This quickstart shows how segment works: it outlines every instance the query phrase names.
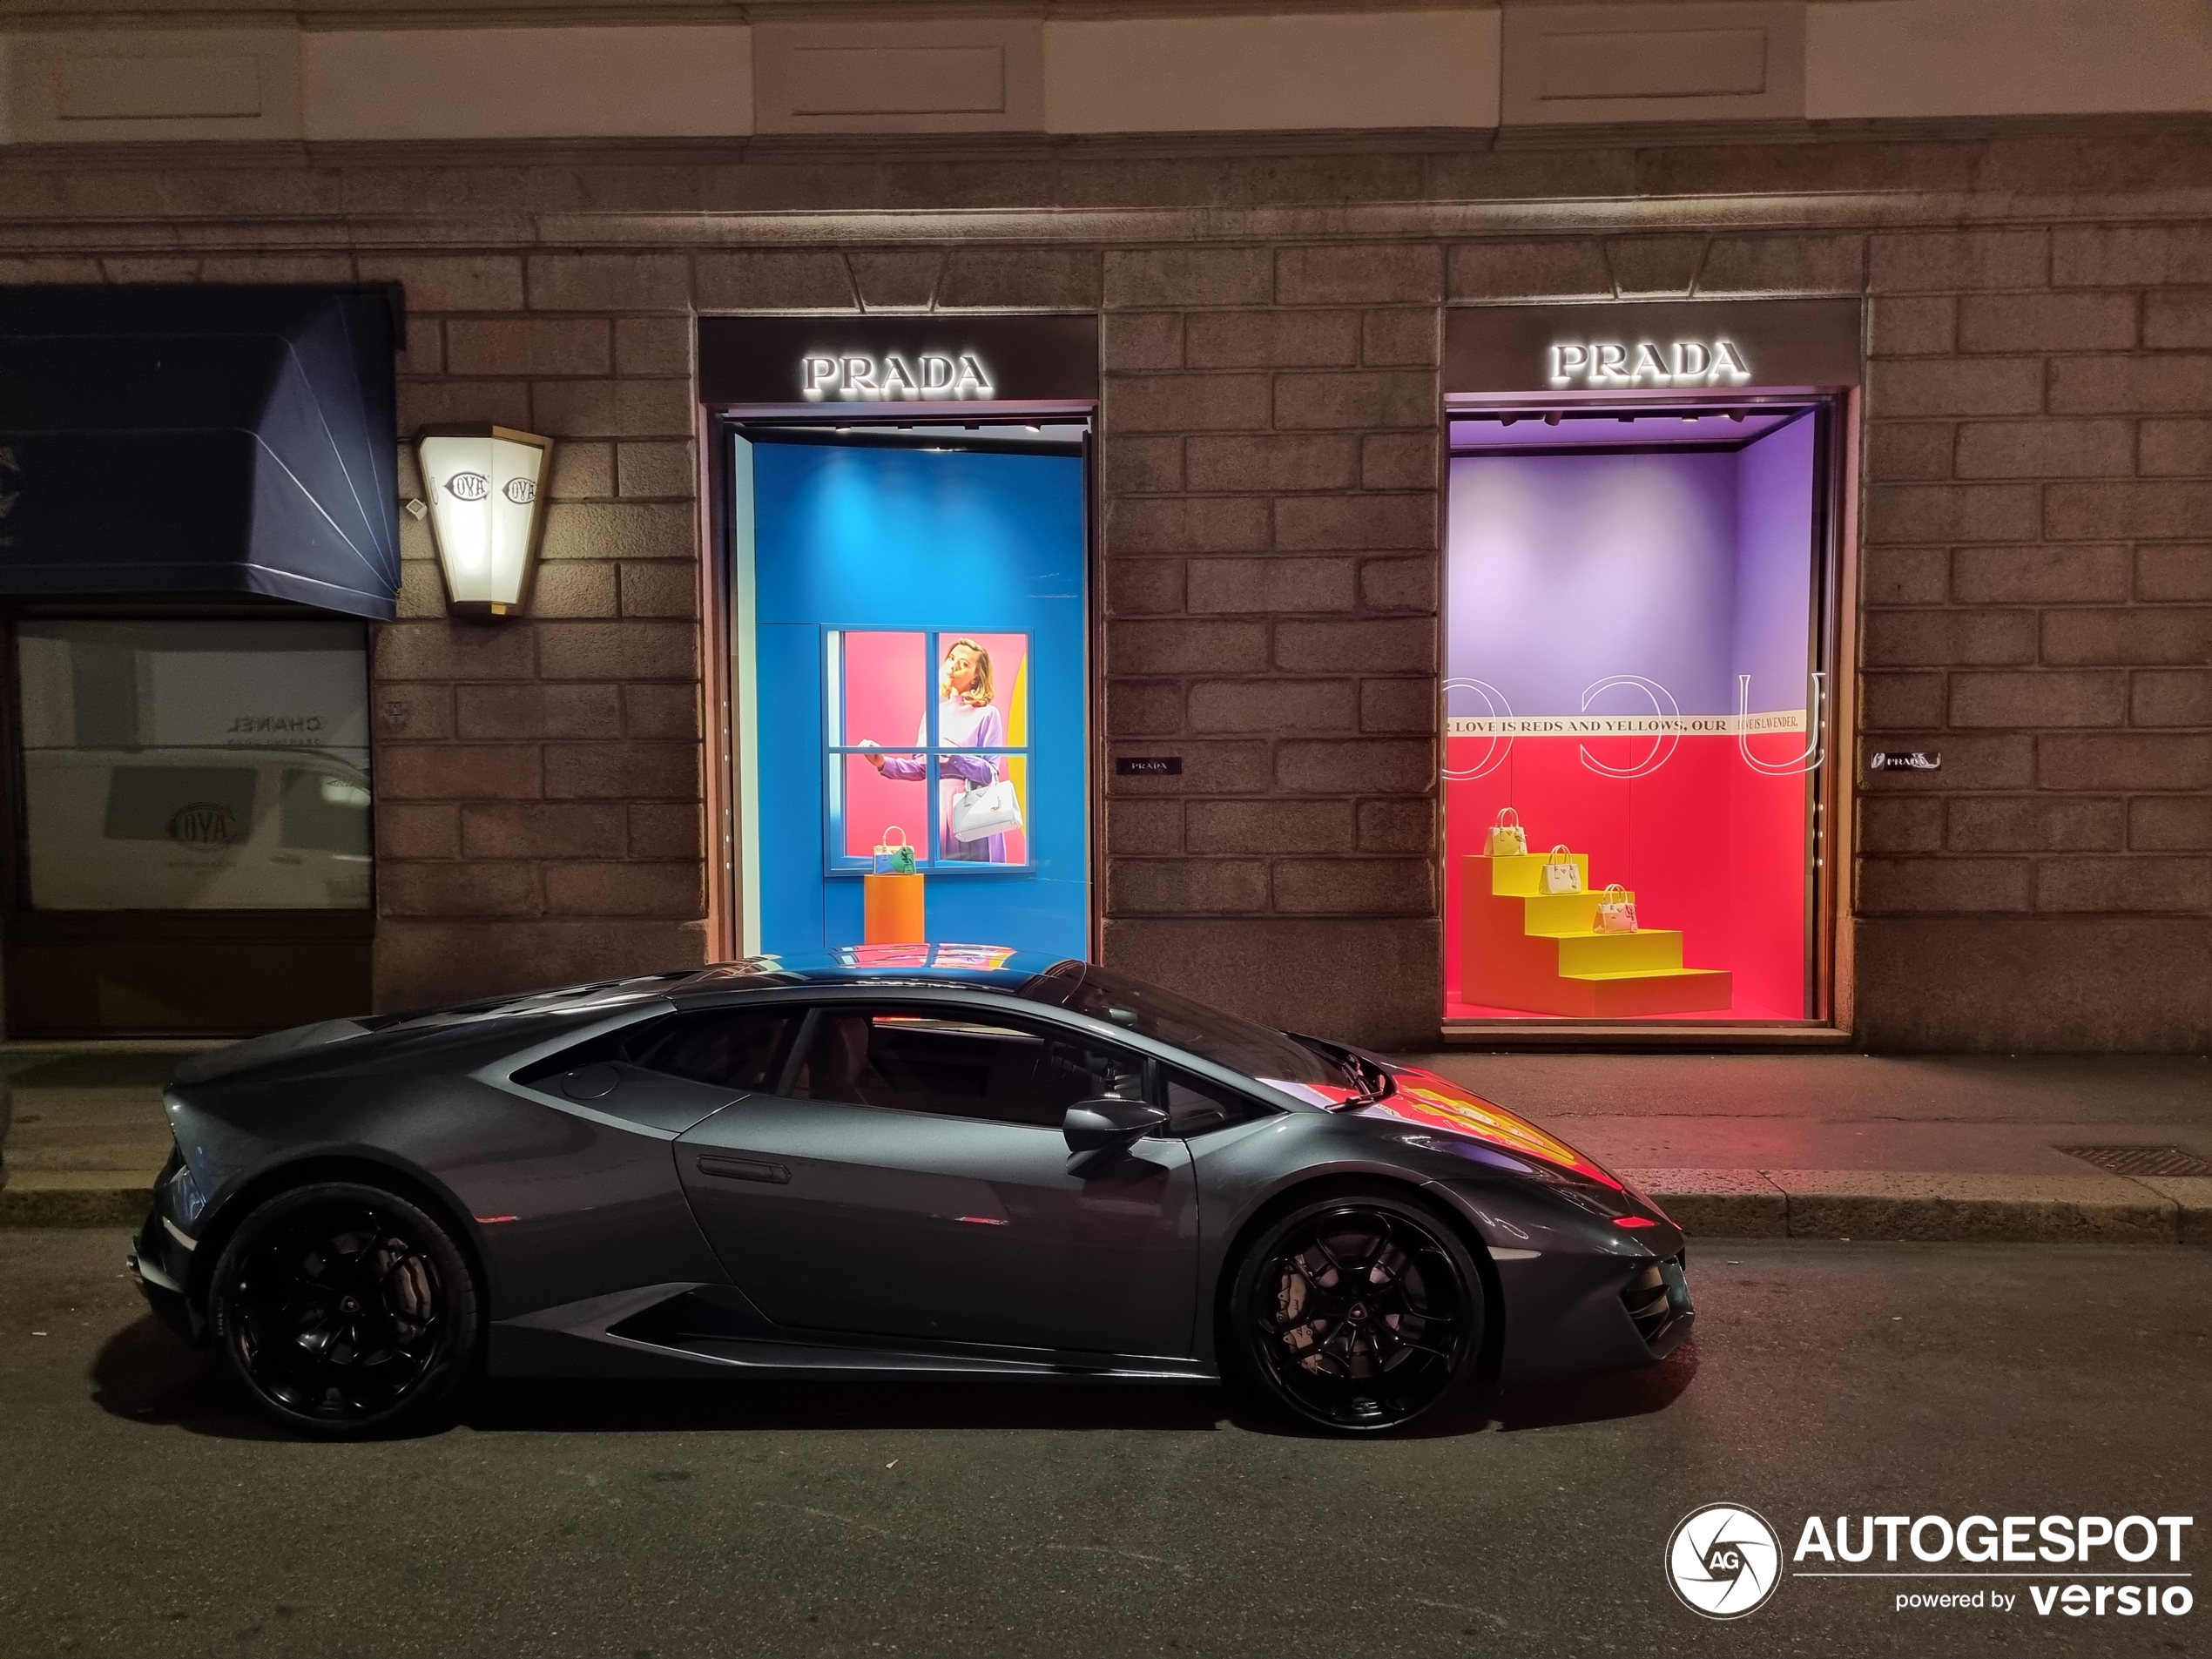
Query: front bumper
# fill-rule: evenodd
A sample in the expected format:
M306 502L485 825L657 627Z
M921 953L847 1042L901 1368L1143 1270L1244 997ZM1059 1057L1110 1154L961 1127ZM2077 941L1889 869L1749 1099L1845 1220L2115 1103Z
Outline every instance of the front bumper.
M166 1183L157 1188L157 1197L126 1257L126 1266L158 1318L184 1339L197 1345L205 1339L205 1322L190 1300L191 1271L195 1247L163 1212L162 1197Z

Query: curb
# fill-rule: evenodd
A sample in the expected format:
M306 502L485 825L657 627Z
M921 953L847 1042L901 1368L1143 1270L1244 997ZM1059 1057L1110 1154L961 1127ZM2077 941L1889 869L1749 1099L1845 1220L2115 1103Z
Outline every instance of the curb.
M2053 1177L1855 1170L1658 1169L1622 1170L1624 1177L1649 1193L1691 1237L1844 1238L1871 1241L2212 1244L2212 1177Z
M145 1219L152 1197L153 1172L138 1173L100 1171L16 1171L0 1194L0 1227L138 1227Z
M1649 1195L1693 1238L1786 1238L1927 1242L2212 1244L2212 1177L2030 1177L1851 1170L1765 1170L1728 1169L1626 1169L1619 1172ZM142 1223L152 1198L152 1172L24 1171L0 1190L0 1227L129 1226Z

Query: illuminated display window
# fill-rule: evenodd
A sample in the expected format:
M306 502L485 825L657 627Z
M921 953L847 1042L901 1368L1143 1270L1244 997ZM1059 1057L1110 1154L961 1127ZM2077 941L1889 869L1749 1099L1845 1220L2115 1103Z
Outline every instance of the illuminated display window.
M1455 409L1452 414L1447 552L1446 1005L1453 1020L1800 1022L1824 1018L1818 951L1822 774L1833 741L1827 628L1829 404L1747 393L1738 401Z

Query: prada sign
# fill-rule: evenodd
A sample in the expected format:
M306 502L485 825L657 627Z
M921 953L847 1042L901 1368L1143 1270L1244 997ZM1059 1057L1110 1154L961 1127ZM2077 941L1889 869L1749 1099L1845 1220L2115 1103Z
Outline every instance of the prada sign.
M1669 342L1605 341L1554 343L1550 348L1549 386L1624 388L1643 385L1670 387L1741 386L1754 379L1749 362L1733 341L1723 338L1712 341L1676 340Z
M701 317L697 327L702 401L712 406L752 407L972 403L1079 403L1095 401L1099 395L1098 333L1095 316L963 317L935 316Z
M900 398L932 401L991 400L994 388L977 354L965 352L956 359L947 354L924 353L914 359L913 368L895 351L879 360L871 356L808 354L799 361L800 394L809 401L873 401Z
M1777 300L1452 307L1446 314L1445 391L1459 394L1567 391L1595 393L1757 388L1821 388L1858 385L1862 381L1861 307L1857 300Z

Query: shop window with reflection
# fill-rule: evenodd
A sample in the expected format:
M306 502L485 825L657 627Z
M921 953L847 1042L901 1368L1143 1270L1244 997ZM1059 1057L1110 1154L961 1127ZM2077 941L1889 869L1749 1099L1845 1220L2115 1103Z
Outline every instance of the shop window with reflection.
M25 621L16 627L28 903L36 910L363 910L371 901L370 765L365 631L351 622Z
M1802 1021L1821 1015L1814 961L1822 841L1820 782L1832 739L1827 633L1826 410L1821 403L1747 397L1736 407L1568 406L1545 416L1454 411L1449 498L1446 786L1447 833L1447 1008L1449 1017Z
M877 846L911 844L919 867L946 873L1020 869L1028 865L1028 636L982 631L829 630L827 642L828 819L832 869L869 868Z

